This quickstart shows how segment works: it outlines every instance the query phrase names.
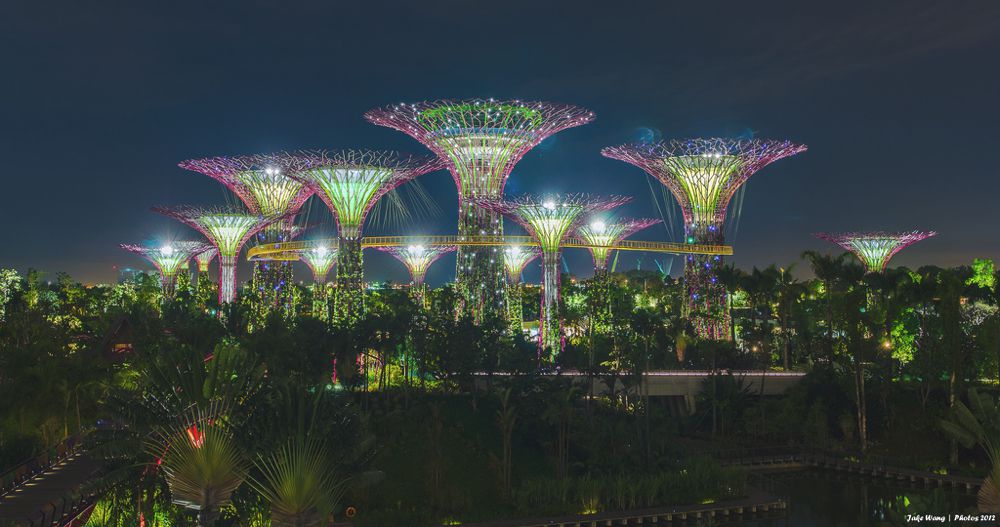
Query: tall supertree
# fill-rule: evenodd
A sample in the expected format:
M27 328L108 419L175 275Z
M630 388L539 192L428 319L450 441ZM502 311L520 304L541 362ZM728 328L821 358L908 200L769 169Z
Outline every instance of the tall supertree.
M367 112L364 117L374 123L404 132L423 144L446 162L458 189L459 201L458 236L503 236L502 216L494 211L475 205L475 199L497 200L502 198L506 182L513 168L524 154L550 135L565 129L588 123L594 119L593 112L570 105L512 100L505 101L472 99L468 100L447 100L395 105ZM456 279L464 300L464 309L480 321L488 313L498 315L503 313L506 297L503 263L497 247L460 246L458 250Z
M505 215L521 225L540 244L543 257L543 279L539 326L539 356L547 352L552 359L563 348L562 323L559 311L560 289L560 275L559 262L563 240L573 231L578 224L594 213L608 210L628 202L631 198L616 196L603 198L579 194L546 196L539 199L529 196L503 201L478 200L477 205Z
M515 245L504 248L504 264L506 272L508 292L508 304L507 314L512 332L519 333L523 331L523 311L522 307L523 297L523 286L522 273L527 264L539 257L542 252L532 247L524 247Z
M418 305L424 306L425 292L424 278L429 267L436 261L446 254L456 250L456 246L427 246L420 244L405 246L399 246L379 247L380 250L391 255L403 264L409 272L411 279L411 292Z
M592 310L592 327L599 331L607 330L610 326L610 277L608 271L608 261L614 246L624 239L641 230L661 222L659 219L631 219L612 221L596 218L588 223L583 224L576 229L576 234L589 245L588 249L591 254L594 265L594 271L593 286L589 297Z
M429 157L402 156L393 152L344 150L305 152L300 154L300 158L305 159L308 167L291 176L308 185L328 205L336 220L338 229L337 278L334 318L337 323L351 325L357 321L363 310L363 256L361 244L362 230L367 214L380 198L400 185L428 172L442 168L440 161Z
M327 322L330 318L329 299L330 287L327 281L328 272L335 263L337 250L326 245L319 245L300 253L300 259L311 269L313 276L313 303L312 310L313 316Z
M209 245L203 242L191 241L174 241L155 247L126 244L121 244L120 247L125 250L141 256L153 264L159 272L161 277L162 290L165 297L173 297L175 290L175 279L178 269L194 255L204 250Z
M181 162L179 167L209 176L223 184L241 199L250 212L269 217L284 217L257 233L258 242L273 243L290 240L294 227L294 216L312 194L312 190L299 181L289 178L288 174L303 168L303 160L294 155L285 153L194 159ZM254 261L252 268L251 284L257 297L251 308L251 325L259 325L271 310L279 310L289 314L291 310L291 297L292 269L290 262Z
M813 236L834 243L854 254L865 266L868 273L880 273L884 271L891 258L904 248L917 242L936 235L935 231L920 231L886 232L878 231L874 232L818 233Z
M220 305L231 302L236 298L236 266L238 254L247 241L262 229L284 218L280 216L267 217L257 214L251 214L235 209L223 208L219 209L187 207L153 207L154 211L175 219L202 233L218 250L219 260L219 287L218 300Z
M695 139L625 145L602 149L602 155L638 166L664 184L677 199L683 213L686 243L693 244L720 245L724 243L723 229L728 205L735 192L756 172L773 161L805 151L806 146L786 141L714 139ZM720 256L688 255L685 267L685 282L687 290L686 311L691 317L700 337L712 339L730 339L730 322L725 307L725 287L718 280L716 273L722 264Z

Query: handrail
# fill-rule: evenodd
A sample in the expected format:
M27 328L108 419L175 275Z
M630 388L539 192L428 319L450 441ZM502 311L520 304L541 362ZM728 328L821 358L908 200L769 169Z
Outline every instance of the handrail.
M418 245L501 246L519 246L538 247L539 243L529 236L479 236L434 235L430 236L371 236L362 238L361 247L366 248ZM631 240L623 240L612 246L596 245L590 244L578 237L567 237L562 245L566 248L608 248L615 250L656 252L680 254L724 255L733 255L732 246L722 245L709 245ZM264 244L250 248L247 254L247 260L278 260L293 261L299 259L299 253L321 246L335 249L339 242L335 239L305 240Z

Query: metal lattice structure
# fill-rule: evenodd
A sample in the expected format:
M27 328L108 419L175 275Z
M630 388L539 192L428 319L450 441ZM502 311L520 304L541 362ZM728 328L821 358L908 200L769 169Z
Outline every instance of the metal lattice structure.
M383 247L378 249L391 255L406 266L411 278L411 290L419 306L424 304L424 281L428 268L435 262L446 254L455 250L456 246L427 246L423 244L416 244L403 247Z
M553 358L563 347L561 318L559 313L560 283L559 262L562 242L573 229L592 214L614 208L628 202L631 198L618 196L597 197L581 194L553 195L537 198L529 196L503 201L477 200L479 206L505 215L525 228L540 244L543 258L543 277L539 327L539 342L540 354L547 351Z
M445 100L396 105L368 111L364 117L375 124L392 128L407 134L423 144L446 163L458 189L459 201L458 236L503 236L502 215L476 205L475 199L500 200L512 169L527 152L547 137L562 130L592 122L595 114L582 108L563 104L514 100L469 99L465 100ZM500 315L507 300L502 259L498 248L459 246L455 277L464 299L464 309L479 320L491 313Z
M379 199L398 186L426 173L444 167L438 159L420 156L402 156L394 152L345 150L341 151L315 151L298 153L297 158L305 160L306 167L291 176L311 188L329 207L337 223L339 237L337 255L337 289L333 316L338 323L354 324L363 312L363 254L361 244L362 229L368 213Z
M834 243L855 255L865 266L869 273L882 273L893 256L903 249L915 243L936 235L935 231L915 231L889 232L876 231L872 232L816 233L815 237Z
M207 272L209 270L209 266L212 260L218 256L218 250L216 247L209 245L206 249L195 254L194 257L197 263L199 273Z
M329 301L332 285L326 281L329 271L336 261L337 247L321 243L307 250L298 253L300 258L310 269L313 275L312 294L312 313L314 317L324 321L329 321L331 316Z
M757 171L774 161L805 151L807 146L785 141L722 139L715 138L682 140L624 145L602 149L602 155L629 163L641 168L669 189L680 205L685 223L685 239L687 243L722 244L724 240L723 228L729 202L738 189ZM730 339L730 322L725 307L725 289L716 276L717 269L722 265L720 257L688 256L685 267L685 282L687 290L686 312L692 317L699 336L712 339Z
M589 222L581 225L575 230L577 235L592 246L588 248L594 262L595 276L606 274L608 260L613 249L624 239L639 231L662 222L658 219L631 219L612 221L606 221L598 217Z
M173 297L175 290L175 280L177 272L192 256L201 252L210 246L206 243L194 241L174 241L156 247L128 244L121 244L120 247L125 250L141 256L155 266L160 274L163 293L165 297Z
M525 247L517 245L511 245L504 248L504 266L506 271L508 292L508 304L507 315L512 332L523 332L523 293L524 287L522 277L523 271L527 264L541 256L541 251L533 247Z
M280 216L265 217L258 214L249 214L238 209L182 207L169 208L165 207L153 207L154 211L175 219L202 233L218 249L220 269L218 298L220 305L234 301L236 294L236 264L237 256L246 242L262 229L284 218Z

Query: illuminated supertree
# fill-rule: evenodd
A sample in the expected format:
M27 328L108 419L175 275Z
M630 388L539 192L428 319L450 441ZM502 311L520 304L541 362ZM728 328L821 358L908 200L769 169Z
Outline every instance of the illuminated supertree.
M683 212L686 242L692 244L720 245L724 243L723 229L728 205L734 194L755 172L774 161L805 151L806 146L786 141L711 139L691 139L607 147L601 151L604 156L636 165L657 179L670 190L677 200ZM730 339L728 312L725 308L725 287L717 280L716 271L721 265L721 257L688 255L685 267L685 282L687 290L686 311L691 318L700 337L712 339Z
M418 305L424 306L425 289L424 280L427 270L433 263L446 254L455 250L456 246L427 246L419 244L402 247L391 246L387 247L379 247L380 250L391 255L403 264L409 272L411 279L411 291Z
M154 211L175 219L202 233L218 249L219 261L219 287L218 300L220 305L231 302L236 298L236 266L238 254L247 241L263 228L284 218L280 216L267 217L256 214L248 214L239 210L184 207L154 207Z
M325 321L329 320L330 316L329 301L330 285L327 281L328 272L335 263L337 250L323 244L300 253L300 259L311 269L313 276L313 301L312 312L315 317Z
M868 273L880 273L884 271L891 258L904 248L917 242L936 235L935 231L907 231L903 232L874 232L820 233L814 234L815 237L835 243L856 256L865 266Z
M542 252L534 248L515 246L509 246L504 249L504 264L507 278L508 298L507 314L512 332L519 333L523 331L523 312L522 308L523 296L523 287L522 274L526 265L540 256Z
M217 285L212 279L209 273L209 267L211 262L218 254L218 249L210 245L207 249L194 255L197 265L198 273L196 287L196 291L199 304L203 307L207 304L210 298L217 297Z
M302 183L286 176L303 167L303 160L294 155L285 153L194 159L181 162L179 167L212 177L228 188L242 200L250 212L267 217L284 217L256 234L261 243L272 243L291 240L294 216L312 194L312 190ZM291 309L290 285L292 280L292 269L289 262L255 261L252 266L251 285L257 298L251 307L251 326L261 325L266 315L277 308L289 314Z
M562 130L588 123L594 119L593 112L570 105L515 100L505 101L472 99L468 100L448 100L395 105L367 112L364 117L374 123L404 132L425 145L446 163L458 188L459 202L458 236L503 236L502 215L475 205L474 199L496 200L502 198L506 181L516 163L531 149L547 137ZM456 279L464 300L464 309L480 321L489 312L499 315L503 312L506 296L502 258L497 247L463 247L458 248Z
M503 214L520 224L540 244L543 257L543 279L539 326L539 341L540 355L547 351L552 359L562 348L562 325L559 311L560 289L560 275L559 262L562 242L578 224L594 213L611 209L627 202L631 198L615 196L603 198L584 195L553 195L538 199L528 196L506 201L477 200L477 205Z
M600 332L609 329L611 316L609 299L610 291L610 278L608 272L608 261L614 246L622 240L643 229L662 222L658 219L636 219L609 221L594 217L589 223L585 223L576 229L576 234L589 245L588 249L592 256L594 267L594 273L593 286L589 298L592 311L592 327Z
M338 227L337 278L334 318L337 323L351 325L360 317L363 309L363 257L361 245L362 230L367 214L378 200L391 190L425 173L442 168L440 161L427 157L407 157L391 152L346 150L306 152L299 156L307 162L307 168L291 175L314 190L333 212Z
M125 250L140 255L154 265L160 273L163 293L165 297L173 297L175 290L175 279L178 269L195 254L204 250L209 245L203 242L189 241L177 241L164 244L158 247L154 247L126 244L119 246Z

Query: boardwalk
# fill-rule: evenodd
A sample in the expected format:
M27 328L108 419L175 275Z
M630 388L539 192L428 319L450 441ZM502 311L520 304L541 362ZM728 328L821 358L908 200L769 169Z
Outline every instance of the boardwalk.
M42 512L51 509L53 503L57 503L78 489L93 476L100 467L100 463L84 452L73 455L31 479L7 495L0 498L0 525L14 523L20 525L30 525L32 520L40 517Z

